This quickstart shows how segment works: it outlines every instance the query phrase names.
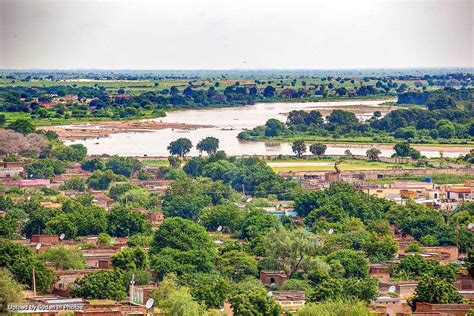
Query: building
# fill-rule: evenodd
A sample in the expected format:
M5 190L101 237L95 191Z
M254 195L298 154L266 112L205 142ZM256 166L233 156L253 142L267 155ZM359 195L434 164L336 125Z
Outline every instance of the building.
M21 162L10 162L4 161L2 166L0 168L0 178L25 177L24 176L24 172L23 163Z
M132 301L139 304L145 304L150 297L153 290L157 288L157 286L155 285L137 285L135 286L130 286L130 296Z
M396 316L401 315L409 315L411 312L411 308L398 297L381 296L376 299L373 305L373 307L378 313L380 315Z
M390 279L390 275L389 270L387 265L378 263L374 263L376 264L370 264L369 267L369 276L377 278L380 282L388 282Z
M16 180L7 182L5 184L9 186L29 187L45 187L49 186L51 182L50 179L24 179L20 180Z
M421 303L417 303L415 313L414 311L413 316L465 316L470 310L474 309L474 304L441 304Z
M263 283L268 285L272 284L281 285L286 281L288 277L284 271L275 271L261 270L260 273L260 279Z
M30 241L32 243L41 243L47 245L55 245L59 243L59 236L57 235L32 235Z
M446 190L446 194L445 196L448 201L457 202L462 202L472 200L474 195L474 187L466 187L464 186L460 187L456 187L452 186L454 187L448 187Z
M287 290L285 291L276 291L270 292L274 299L276 303L282 306L282 310L296 311L300 308L304 306L305 302L305 292L296 290Z
M58 270L54 271L54 272L58 279L53 287L53 292L61 296L68 296L67 291L72 284L78 279L83 278L87 273L98 271L95 269L81 269L77 270Z
M391 286L395 286L395 290L394 294L396 294L402 299L407 299L413 295L416 289L418 282L416 281L391 281L387 282L380 282L379 285L379 291L381 292L388 293L388 291Z

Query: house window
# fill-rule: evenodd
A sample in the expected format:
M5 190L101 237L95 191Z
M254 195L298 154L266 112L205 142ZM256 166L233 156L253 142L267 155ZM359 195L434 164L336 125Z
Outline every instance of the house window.
M273 278L274 277L270 278L270 283L274 284L275 283L275 279Z

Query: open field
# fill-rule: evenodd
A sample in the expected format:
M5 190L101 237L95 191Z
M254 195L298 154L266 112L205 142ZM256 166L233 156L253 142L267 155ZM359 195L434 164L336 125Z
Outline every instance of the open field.
M423 176L411 175L406 176L392 177L380 179L370 180L372 182L380 184L389 183L402 180L407 181L421 181L427 177L431 177L434 183L439 184L461 184L468 180L474 180L474 175L454 175L443 173L437 173L434 171L431 175L427 176Z
M285 161L271 161L266 163L276 172L287 172L294 171L292 172L311 171L334 171L334 166L335 160L328 160L322 161L291 161L293 160ZM390 163L380 162L373 162L362 160L352 160L343 160L339 165L340 170L370 170L389 169L393 167L399 165Z

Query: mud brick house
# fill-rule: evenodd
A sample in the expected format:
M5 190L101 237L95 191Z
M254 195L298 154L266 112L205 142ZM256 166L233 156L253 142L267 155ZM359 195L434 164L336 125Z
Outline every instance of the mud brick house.
M410 307L399 298L397 297L381 296L376 299L373 305L373 309L378 312L378 315L387 315L391 316L400 315L410 315L411 311Z
M44 245L55 245L59 244L59 236L57 235L32 235L30 241L32 243L41 243Z
M374 263L376 264L370 264L369 267L369 275L376 278L381 282L388 282L390 279L390 274L387 265L378 263Z
M131 296L133 302L140 304L145 304L148 299L150 298L151 294L152 291L158 287L155 285L135 285L137 286L130 287L130 298Z
M287 280L287 276L285 272L283 271L273 271L264 270L260 271L260 279L263 283L268 285L271 284L281 285Z
M395 286L396 290L395 291L396 295L397 293L401 299L407 299L414 294L416 288L418 283L417 281L390 281L388 282L380 282L379 285L379 291L382 292L388 292L388 290L391 286Z
M21 162L9 162L3 161L3 163L0 167L0 178L25 177L24 176L24 172L23 163Z
M432 247L423 247L423 253L434 253L439 255L440 257L440 261L444 263L452 263L458 260L459 254L458 248L455 246L434 246Z
M286 291L273 291L272 294L273 297L276 302L281 305L283 310L296 311L300 308L304 306L305 302L305 292L296 290L288 290Z
M458 290L474 290L474 278L473 278L468 274L466 270L460 270L462 271L457 273L456 278L455 285Z
M82 250L83 255L86 262L87 267L91 268L108 269L112 269L112 256L119 252L122 247L120 246L111 246L109 247L91 248Z
M54 271L54 272L58 279L56 283L54 284L53 288L53 292L61 296L68 296L67 291L68 289L76 280L81 278L87 274L91 272L97 271L97 269L79 269L77 270L58 270Z
M474 309L474 304L439 304L421 303L417 303L415 313L414 311L413 316L465 316L470 310Z

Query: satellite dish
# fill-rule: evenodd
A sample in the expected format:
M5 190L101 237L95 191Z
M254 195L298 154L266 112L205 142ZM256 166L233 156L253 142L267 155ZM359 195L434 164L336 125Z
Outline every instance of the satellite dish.
M329 228L328 234L333 234L334 233L334 229L332 227L330 230Z
M249 198L245 201L248 203L250 203L252 200L252 198Z
M388 292L391 293L395 293L396 289L397 288L393 285L389 287Z
M223 227L221 226L220 225L217 229L218 232L222 231Z
M153 308L154 300L153 298L149 298L146 302L145 307L148 309L150 309L152 306Z
M271 292L268 292L268 296L272 297L273 296L273 292L269 291Z
M65 234L63 232L59 237L60 240L63 240L65 238Z
M40 242L38 243L37 243L35 247L37 249L35 250L39 250L42 246L42 243Z
M467 229L473 229L474 227L474 223L469 223L467 227L469 228Z

